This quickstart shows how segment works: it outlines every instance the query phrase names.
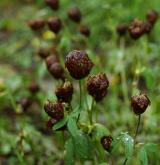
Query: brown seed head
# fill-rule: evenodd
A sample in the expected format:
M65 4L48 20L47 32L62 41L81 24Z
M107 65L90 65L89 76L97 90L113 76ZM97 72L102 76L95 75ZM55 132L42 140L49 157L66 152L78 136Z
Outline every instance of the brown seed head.
M127 32L128 29L128 25L124 23L118 25L116 31L117 29L117 33L120 35L118 36L124 36Z
M131 106L133 110L136 115L139 115L145 112L148 106L149 104L150 106L150 101L148 97L144 94L138 94L140 95L132 96L131 99Z
M71 82L67 81L62 85L62 86L56 89L55 93L57 97L58 101L62 102L66 102L69 103L71 101L73 92L73 86Z
M58 10L59 8L59 0L45 0L45 3L54 10Z
M136 39L135 40L141 37L144 33L143 26L143 22L139 20L135 19L137 20L134 20L131 24L128 29L130 35L132 39Z
M49 71L55 79L60 79L64 80L64 70L60 63L58 62L53 63L50 67L49 70Z
M85 36L88 37L90 36L90 29L86 26L81 26L80 29L80 33Z
M47 58L49 55L49 51L47 50L48 49L40 48L38 52L38 55L43 59Z
M60 18L56 17L51 17L53 18L49 18L48 22L48 26L50 30L57 34L58 32L59 34L60 29L61 31L62 25Z
M47 68L49 69L51 65L57 62L59 62L58 58L55 54L51 54L53 55L48 56L45 60Z
M106 96L108 87L109 87L109 82L106 75L103 73L99 73L98 75L90 76L89 77L87 81L87 88L88 92L97 102L100 101Z
M28 90L32 93L37 93L40 89L39 85L35 82L34 81L30 83L28 87Z
M35 20L29 21L29 23L28 24L30 28L34 31L40 30L40 29L44 28L46 22L44 20L40 19L39 20Z
M85 51L81 51L75 50L71 52L66 56L65 63L65 65L69 72L72 77L76 79L80 79L84 78L89 75L91 68L92 70L93 64L89 58L86 52Z
M158 18L158 12L154 10L152 10L148 12L146 17L148 22L153 25L155 24Z
M110 136L103 136L101 139L101 143L103 147L106 151L110 152L111 148L112 148L112 144L113 138Z
M79 23L81 20L81 14L80 10L76 7L73 7L75 8L71 8L68 12L68 15L71 20L77 23Z

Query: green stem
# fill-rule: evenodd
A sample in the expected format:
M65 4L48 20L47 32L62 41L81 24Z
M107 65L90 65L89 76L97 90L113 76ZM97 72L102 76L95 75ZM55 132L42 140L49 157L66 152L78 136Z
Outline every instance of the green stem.
M82 83L80 79L79 82L79 95L80 93L79 100L79 108L83 107L82 106Z
M94 103L94 99L92 99L91 107L89 111L89 118L91 126L93 123L93 113L92 115Z
M140 123L141 119L141 115L138 116L138 121L135 134L134 138L134 142L135 141L138 134Z
M135 133L134 138L134 143L136 139L136 137L137 137L140 124L141 119L141 115L139 115L138 118L138 120ZM123 165L126 165L128 159L126 158L124 162L123 161Z

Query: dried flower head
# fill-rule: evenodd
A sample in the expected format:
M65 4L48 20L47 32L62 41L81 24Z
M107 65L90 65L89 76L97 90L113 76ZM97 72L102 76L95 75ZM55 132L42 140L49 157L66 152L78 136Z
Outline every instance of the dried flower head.
M58 101L63 102L65 102L69 103L71 101L73 92L73 86L71 82L67 81L65 82L64 83L64 84L56 89L55 93L57 97Z
M59 0L45 0L45 3L54 10L58 10L59 8Z
M61 31L62 25L60 18L56 17L51 17L53 18L49 18L48 22L48 26L50 30L57 34L58 32L59 34L60 29Z
M123 36L127 33L128 29L128 25L124 23L122 23L118 25L116 31L117 29L117 33L120 35L118 36Z
M58 62L53 63L49 68L49 71L55 79L60 79L64 80L64 70L60 63Z
M131 106L133 110L136 115L139 115L145 112L147 108L150 104L150 100L149 99L146 95L147 94L138 94L140 95L132 96L131 99Z
M144 33L143 26L143 22L139 20L138 21L137 19L133 21L129 27L128 30L131 37L132 38L136 40L137 39L141 37Z
M44 21L46 20L40 19L39 20L35 20L29 21L28 25L29 25L30 28L34 31L40 30L40 29L44 28L46 22Z
M59 120L63 118L64 117L64 113L63 104L59 102L57 102L55 103L48 100L48 102L47 100L44 106L44 109L47 114L51 117L57 120Z
M92 70L93 64L89 58L86 52L84 51L73 50L75 51L71 51L66 57L65 61L65 65L69 72L72 77L76 79L80 79L84 78L89 75L91 68Z
M58 57L54 54L53 54L49 56L45 59L45 60L47 68L49 69L51 65L57 62L59 62L59 61Z
M91 36L90 35L90 29L86 26L81 26L80 29L80 33L87 37Z
M28 90L32 93L37 93L40 89L39 85L34 81L30 83L28 87Z
M49 51L47 49L41 48L38 50L38 55L43 59L47 58L49 55Z
M103 136L101 139L101 143L104 149L109 152L111 151L113 138L110 136Z
M97 75L89 76L88 80L87 81L87 88L88 92L97 102L100 101L106 96L108 87L109 87L109 82L107 77L106 74L102 73L100 73Z
M81 14L80 10L76 7L73 7L75 8L71 8L68 12L68 15L71 20L77 23L79 23L81 20Z
M146 17L148 22L153 25L155 24L158 18L158 12L154 10L152 10L148 12Z

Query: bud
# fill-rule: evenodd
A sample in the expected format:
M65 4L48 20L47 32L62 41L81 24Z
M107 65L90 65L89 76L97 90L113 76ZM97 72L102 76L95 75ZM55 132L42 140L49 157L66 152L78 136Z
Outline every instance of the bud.
M64 70L60 63L58 62L53 63L50 67L49 70L49 71L55 79L60 79L64 80Z
M140 115L145 112L148 106L149 104L150 106L150 101L148 97L144 94L138 94L140 95L132 96L131 99L131 106L133 110L136 115Z
M136 39L135 40L139 38L144 34L143 23L142 21L138 20L134 20L131 24L128 29L130 35L132 39Z
M104 149L109 152L111 151L113 138L110 136L103 136L101 139L101 143Z
M91 68L92 70L93 64L89 58L86 52L82 51L75 50L71 52L66 56L65 63L65 65L69 72L72 77L79 80L80 79L84 78L89 75Z
M106 96L108 87L109 87L109 82L106 75L103 73L99 73L98 75L90 76L89 77L87 81L87 88L88 92L97 102L100 101Z
M40 30L40 29L44 28L46 22L43 20L32 20L31 22L30 20L28 24L30 28L34 31Z
M40 48L38 52L38 55L43 59L47 58L49 55L49 51L47 50L48 49Z
M79 23L81 20L81 13L79 9L75 7L73 8L72 8L68 11L68 15L71 20L77 23Z
M49 69L51 65L55 63L55 62L59 62L58 58L57 57L54 53L53 55L48 56L45 60L47 68Z
M58 17L51 17L53 18L49 18L48 23L49 29L55 33L57 33L55 34L59 33L59 31L60 31L62 26L61 21Z
M86 26L81 26L80 29L80 33L87 37L91 36L90 35L90 29Z
M158 18L158 12L154 10L152 10L148 12L146 17L148 22L153 25L155 24Z
M56 89L55 93L57 97L58 101L63 102L69 103L71 101L73 92L73 85L70 83L72 82L66 81L62 86Z
M56 120L59 120L63 118L64 116L64 112L62 103L59 102L55 103L48 101L47 100L44 106L44 109L45 111L48 115Z
M120 24L117 26L117 33L120 35L118 36L123 36L127 33L128 27L128 25L124 23Z
M59 0L45 0L45 3L54 10L58 10L59 8Z
M35 82L31 82L28 87L28 90L32 93L37 93L40 89L39 85Z

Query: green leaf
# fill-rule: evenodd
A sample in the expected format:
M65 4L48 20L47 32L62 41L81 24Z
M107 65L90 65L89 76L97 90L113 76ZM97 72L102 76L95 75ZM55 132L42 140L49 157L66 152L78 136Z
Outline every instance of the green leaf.
M114 140L113 138L112 147L111 154L116 154L117 152L118 150L119 152L119 148L121 144L121 139L119 138L115 138Z
M97 123L95 124L94 125L94 126L92 130L92 135L95 140L100 141L101 138L105 135L110 135L110 133L108 129L102 125Z
M139 152L139 157L140 161L142 164L143 165L148 165L148 161L147 154L145 148L146 147L142 147Z
M73 141L74 147L76 153L79 158L85 160L89 160L93 158L92 153L92 145L90 140L88 136L79 131L79 133L77 135L73 137Z
M134 146L134 141L132 137L126 133L123 133L121 136L121 140L125 148L125 155L127 159L128 157L128 160L131 156L132 158Z
M76 136L78 133L78 128L76 123L76 119L71 117L69 117L67 125L68 129L72 136Z
M65 160L65 165L74 165L74 148L73 143L71 137L70 139L66 141L65 146L66 152L65 150L65 155L64 162Z
M145 148L147 152L147 154L150 153L156 153L158 151L158 147L157 144L152 143L148 143L144 145Z
M68 117L64 117L64 118L54 125L53 129L56 130L62 127L67 123Z

